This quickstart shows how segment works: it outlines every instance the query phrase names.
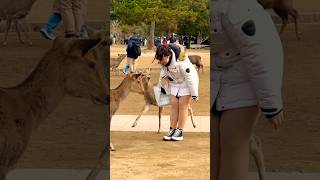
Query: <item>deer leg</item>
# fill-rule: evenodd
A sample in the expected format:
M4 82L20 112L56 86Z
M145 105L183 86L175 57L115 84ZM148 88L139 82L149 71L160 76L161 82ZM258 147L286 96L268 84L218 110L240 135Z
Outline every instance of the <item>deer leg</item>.
M25 43L23 39L21 37L20 29L18 25L18 20L14 20L14 23L15 27L18 37L19 41L23 44Z
M293 9L290 11L289 10L289 14L293 17L295 25L295 31L297 39L300 40L301 38L301 32L299 32L298 27L298 20L299 14L297 10Z
M283 20L282 18L283 22L280 30L280 34L282 34L283 33L285 28L286 28L287 24L287 19L284 18Z
M190 104L188 106L188 110L190 115L192 124L195 129L196 127L196 126L194 122L193 115L193 111Z
M138 121L142 115L148 111L150 106L149 104L145 104L142 110L134 122L132 126L133 127L135 127L136 126Z
M92 169L86 179L87 180L95 180L97 176L102 168L103 163L105 160L105 158L106 156L109 151L109 149L107 145L103 150L99 157L97 165Z
M11 27L12 20L11 19L7 19L6 24L6 28L5 32L4 41L2 43L3 46L6 46L7 44L7 39L8 33Z
M115 151L115 148L113 144L112 143L111 141L110 143L110 149L111 151Z
M283 33L285 28L286 28L288 21L288 13L286 12L282 9L279 9L275 8L273 9L276 14L282 19L282 25L280 30L280 34L281 34Z
M159 107L159 122L158 133L157 131L158 135L161 131L161 116L163 109L163 107Z
M259 173L260 180L265 180L265 173L264 158L261 145L261 141L258 137L253 135L250 140L249 148L250 150L250 154L253 156L258 170L258 175Z
M32 46L32 42L30 36L29 37L30 29L30 28L28 24L27 23L25 18L24 18L22 19L21 20L21 24L24 34L24 35L26 39L27 42L28 40L28 45L31 46Z
M1 172L0 175L0 180L5 180L6 176L5 173Z

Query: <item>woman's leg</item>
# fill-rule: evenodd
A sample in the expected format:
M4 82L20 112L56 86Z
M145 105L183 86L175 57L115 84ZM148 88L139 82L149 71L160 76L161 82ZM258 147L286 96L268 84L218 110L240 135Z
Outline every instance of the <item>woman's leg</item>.
M211 174L211 178L209 179L215 180L219 180L220 158L221 160L220 141L220 119L219 115L215 114L214 113L212 109L210 117L211 119L211 124L210 133L212 134L210 140L211 141L210 144L212 145L211 149L213 149L213 153L211 155L211 169L213 169L213 174Z
M179 98L178 100L175 96L171 96L171 105L170 120L170 127L175 128L177 128L178 119L179 115Z
M82 2L85 0L73 0L72 8L75 24L75 33L77 36L81 36L80 35L81 28L84 23L83 17L84 19L83 12L83 7L84 3Z
M178 103L179 101L179 110L178 114L179 112L178 119L178 128L183 129L185 125L188 115L188 106L190 102L191 98L191 96L189 95L187 96L182 96L180 97Z
M132 65L133 71L134 72L136 72L136 59L133 59Z
M220 128L220 136L221 134L220 143L221 147L220 176L220 180L246 180L248 171L249 159L249 142L255 122L257 119L259 112L258 108L256 106L252 107L248 107L231 110L224 111L221 117Z
M163 140L167 141L172 140L172 137L176 130L178 120L178 116L179 110L178 112L179 108L178 110L179 107L178 100L175 96L171 96L171 104L170 121L170 128L167 134L163 138Z
M127 57L127 63L129 66L129 72L132 72L130 73L135 72L134 69L133 65L134 66L133 62L134 64L134 59L132 58Z

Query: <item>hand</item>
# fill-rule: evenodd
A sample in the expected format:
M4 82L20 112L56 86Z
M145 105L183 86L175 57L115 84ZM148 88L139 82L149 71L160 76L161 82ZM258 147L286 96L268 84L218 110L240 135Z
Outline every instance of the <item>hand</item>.
M170 84L169 83L169 79L166 77L161 79L161 83L159 83L163 86Z
M192 96L193 100L196 102L200 101L199 100L198 96Z
M280 113L273 117L268 119L271 124L276 129L274 130L278 130L281 124L283 123L284 119L283 111L280 112Z

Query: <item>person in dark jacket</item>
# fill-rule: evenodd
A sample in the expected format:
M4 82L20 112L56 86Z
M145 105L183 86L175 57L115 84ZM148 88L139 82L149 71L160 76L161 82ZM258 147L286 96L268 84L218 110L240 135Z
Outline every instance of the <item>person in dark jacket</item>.
M127 64L123 71L123 73L127 74L130 68L130 72L135 72L136 70L136 66L135 62L137 58L141 55L141 48L140 50L141 43L140 39L137 37L136 36L134 32L133 35L129 38L127 47L126 52L127 50Z

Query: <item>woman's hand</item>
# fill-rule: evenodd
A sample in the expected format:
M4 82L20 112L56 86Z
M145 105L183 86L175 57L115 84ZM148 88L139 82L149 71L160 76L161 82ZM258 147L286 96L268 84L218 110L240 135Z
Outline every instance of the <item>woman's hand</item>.
M169 84L169 80L168 77L163 77L165 78L162 78L160 83L161 83L162 86L165 86Z
M273 117L268 119L271 124L276 129L274 130L278 130L281 124L283 123L284 119L283 111L280 112L280 113Z

